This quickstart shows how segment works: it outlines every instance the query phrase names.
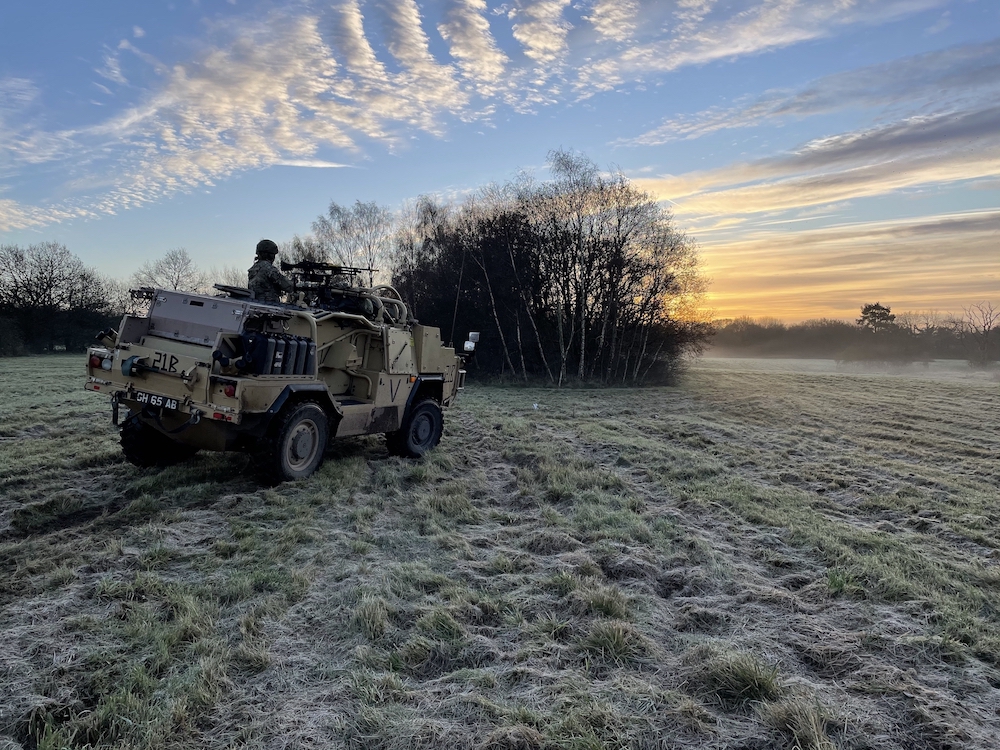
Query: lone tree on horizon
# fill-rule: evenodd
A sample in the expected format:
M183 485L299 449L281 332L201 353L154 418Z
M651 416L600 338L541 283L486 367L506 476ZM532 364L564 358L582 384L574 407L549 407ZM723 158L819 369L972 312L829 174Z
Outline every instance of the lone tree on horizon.
M878 302L863 305L861 309L861 316L856 322L859 327L869 330L876 334L896 327L894 322L896 317L891 311L888 306L883 306Z

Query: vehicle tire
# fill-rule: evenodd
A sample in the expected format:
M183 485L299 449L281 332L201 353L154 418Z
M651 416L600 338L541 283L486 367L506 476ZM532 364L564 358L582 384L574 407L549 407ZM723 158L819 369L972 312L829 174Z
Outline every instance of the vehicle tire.
M303 402L289 407L281 413L257 452L257 468L263 479L275 483L306 478L315 472L323 460L329 437L329 421L326 413L316 402Z
M140 468L172 465L188 459L197 452L197 448L173 440L142 421L136 416L132 416L123 423L120 432L120 441L123 453L127 461Z
M435 447L440 441L443 429L443 417L440 405L432 399L424 399L412 405L405 415L400 429L386 435L387 448L391 454L411 458L419 458Z

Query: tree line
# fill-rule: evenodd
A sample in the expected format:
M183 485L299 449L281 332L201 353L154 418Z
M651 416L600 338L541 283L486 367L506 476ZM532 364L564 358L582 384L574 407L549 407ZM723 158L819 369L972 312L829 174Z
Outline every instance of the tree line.
M83 351L98 331L118 325L124 313L131 310L130 288L145 286L192 291L210 291L215 281L243 286L247 285L246 272L234 267L201 271L183 248L170 250L162 258L145 263L127 281L107 276L87 266L64 245L52 242L44 242L22 247L15 245L0 245L0 357L61 351Z
M788 325L774 319L745 317L719 322L711 344L716 352L739 356L828 358L844 362L878 362L902 364L940 359L965 359L973 366L983 367L1000 360L1000 310L990 301L969 304L961 314L946 314L930 311L892 313L891 308L878 302L864 304L856 321L821 319Z
M313 223L311 232L282 244L282 257L289 260L324 260L369 269L366 283L394 283L417 320L440 327L446 342L461 342L470 330L482 333L474 366L480 373L505 379L562 385L570 381L616 384L670 381L685 353L700 349L712 330L698 315L698 301L705 287L695 243L675 227L671 214L618 171L603 172L587 157L564 150L549 153L550 180L541 182L523 174L506 183L485 186L459 203L424 196L397 212L360 200L348 207L334 203ZM23 248L5 245L0 253L0 317L9 322L7 340L0 339L0 355L83 348L93 332L115 322L128 306L127 286L149 286L207 292L215 281L245 287L246 270L229 267L205 274L182 248L140 267L127 284L99 276L60 245L47 243ZM46 274L46 264L62 265L62 275Z
M524 174L504 184L490 184L457 203L424 196L394 217L374 204L357 203L349 208L332 203L326 215L318 218L310 235L294 238L286 250L294 260L335 260L348 265L387 267L387 275L418 320L441 327L446 342L461 342L468 330L482 333L474 367L484 374L511 380L562 385L569 381L616 384L670 381L685 353L697 350L710 334L710 325L697 318L697 303L704 288L695 243L676 228L670 213L618 171L602 172L586 156L558 150L549 155L550 182L539 182Z
M121 292L116 283L86 266L64 246L56 243L39 243L23 248L13 245L0 245L0 356L59 350L81 350L93 337L95 332L119 317L117 300Z

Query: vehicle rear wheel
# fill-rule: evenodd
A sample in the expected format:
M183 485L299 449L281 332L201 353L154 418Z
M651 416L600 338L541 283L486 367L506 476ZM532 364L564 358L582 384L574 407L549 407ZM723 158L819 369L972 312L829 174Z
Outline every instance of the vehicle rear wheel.
M323 460L329 438L329 422L325 411L315 402L304 402L292 406L279 416L276 424L264 440L257 454L259 471L266 480L276 482L304 479L314 473Z
M197 452L197 448L173 440L139 419L136 414L123 422L120 432L120 441L125 458L135 466L143 468L172 465L188 459Z
M408 411L399 430L386 434L387 446L390 454L411 458L419 458L435 447L440 441L443 429L443 417L440 405L432 399L424 399L413 405Z

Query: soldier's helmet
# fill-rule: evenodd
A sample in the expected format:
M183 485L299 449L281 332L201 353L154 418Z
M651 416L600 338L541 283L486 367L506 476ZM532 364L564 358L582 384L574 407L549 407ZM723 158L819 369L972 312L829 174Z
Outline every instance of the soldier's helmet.
M278 250L276 243L269 239L263 239L256 245L256 255L261 258L272 260L276 257Z

